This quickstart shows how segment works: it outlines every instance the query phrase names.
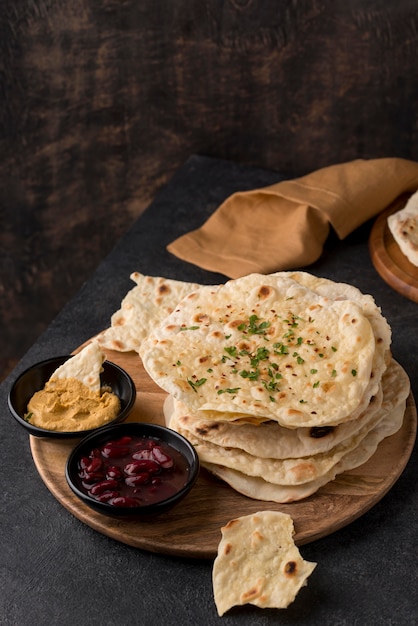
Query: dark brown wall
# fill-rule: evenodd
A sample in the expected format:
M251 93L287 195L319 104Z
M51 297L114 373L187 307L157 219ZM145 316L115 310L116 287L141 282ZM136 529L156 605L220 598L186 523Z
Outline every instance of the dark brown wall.
M361 157L400 156L418 161L418 3L414 0L309 0L18 0L2 0L0 11L0 251L1 377L15 362L141 212L159 189L191 153L199 153L300 175L325 165Z

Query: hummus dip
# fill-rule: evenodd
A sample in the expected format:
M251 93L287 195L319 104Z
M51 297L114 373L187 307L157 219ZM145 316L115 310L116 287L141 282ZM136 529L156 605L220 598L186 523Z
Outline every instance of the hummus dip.
M98 392L92 391L77 379L73 378L56 378L48 381L43 389L35 393L29 401L25 418L32 425L45 429L64 432L89 430L107 423L116 417L120 410L120 400L113 392L103 389Z

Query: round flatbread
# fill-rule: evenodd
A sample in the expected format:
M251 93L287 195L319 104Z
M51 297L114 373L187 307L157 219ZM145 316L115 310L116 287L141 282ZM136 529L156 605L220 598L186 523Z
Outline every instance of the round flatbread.
M140 353L145 369L158 385L193 409L248 414L274 420L289 428L334 425L353 418L353 412L364 410L378 387L380 377L372 377L376 348L373 327L358 304L350 300L332 300L315 292L286 276L252 274L217 287L203 287L185 297L161 325L154 329L142 345Z

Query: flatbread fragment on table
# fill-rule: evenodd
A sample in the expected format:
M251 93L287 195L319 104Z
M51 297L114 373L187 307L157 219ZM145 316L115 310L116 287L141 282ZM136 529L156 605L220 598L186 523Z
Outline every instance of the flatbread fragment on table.
M217 557L214 562L212 575L214 598L219 617L234 606L250 604L263 608L287 608L294 600L296 596L316 567L316 563L305 561L302 557L293 540L294 530L293 521L289 515L275 511L262 511L257 513L233 519L221 529L222 537L218 547Z
M415 192L409 199L403 209L399 210L388 217L387 221L389 229L404 256L415 266L418 267L418 192Z

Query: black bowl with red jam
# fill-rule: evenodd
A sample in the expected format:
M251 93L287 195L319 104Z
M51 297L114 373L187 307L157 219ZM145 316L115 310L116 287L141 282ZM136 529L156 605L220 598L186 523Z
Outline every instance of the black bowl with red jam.
M85 437L72 451L66 463L66 478L69 486L73 492L82 502L98 512L111 516L128 517L133 516L148 517L164 513L180 502L191 490L197 479L200 467L198 455L190 442L180 434L166 427L145 423L130 422L103 428L96 432Z

